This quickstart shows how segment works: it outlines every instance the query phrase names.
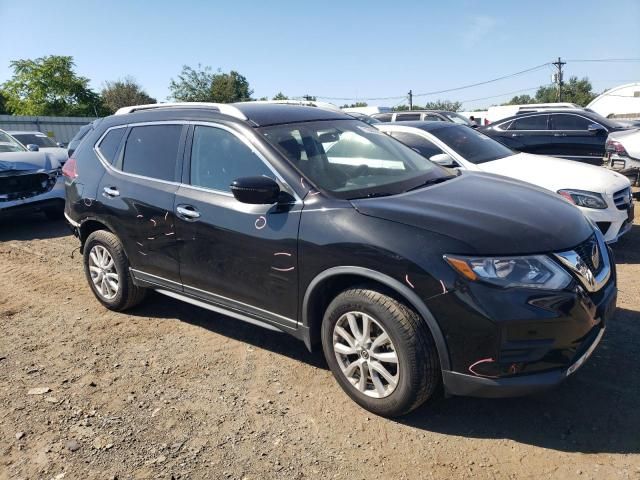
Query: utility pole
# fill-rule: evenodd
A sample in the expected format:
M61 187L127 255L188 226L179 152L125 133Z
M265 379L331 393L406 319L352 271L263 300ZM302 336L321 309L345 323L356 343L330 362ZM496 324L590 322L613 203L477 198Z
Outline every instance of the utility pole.
M303 96L303 99L306 101L311 101L313 97L307 94Z
M558 71L554 79L558 89L557 97L557 101L560 102L562 101L562 97L563 75L562 69L566 62L562 62L560 56L556 62L551 63L556 67Z
M408 93L408 96L409 110L412 110L413 102L412 103L413 97L412 90L410 89Z

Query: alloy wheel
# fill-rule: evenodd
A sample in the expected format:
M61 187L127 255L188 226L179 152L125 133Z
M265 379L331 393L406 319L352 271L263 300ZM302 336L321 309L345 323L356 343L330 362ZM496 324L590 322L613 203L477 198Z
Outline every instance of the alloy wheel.
M370 397L377 398L384 398L390 395L397 387L400 373L398 358L395 347L388 334L381 324L372 317L364 312L352 311L342 315L335 324L333 332L333 348L339 366L346 379L360 392Z
M116 270L114 261L108 250L103 245L95 245L91 250L89 256L89 269L91 277L97 292L106 300L111 300L117 295L119 288L119 278Z

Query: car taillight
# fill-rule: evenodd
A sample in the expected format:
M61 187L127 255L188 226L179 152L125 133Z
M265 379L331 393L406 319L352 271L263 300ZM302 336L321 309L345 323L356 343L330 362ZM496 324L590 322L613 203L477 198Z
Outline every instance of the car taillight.
M606 151L610 152L614 152L623 155L627 155L627 153L624 147L620 142L613 140L608 140L606 144Z
M71 180L75 180L78 176L77 167L77 163L75 158L69 158L65 163L62 169L63 176Z

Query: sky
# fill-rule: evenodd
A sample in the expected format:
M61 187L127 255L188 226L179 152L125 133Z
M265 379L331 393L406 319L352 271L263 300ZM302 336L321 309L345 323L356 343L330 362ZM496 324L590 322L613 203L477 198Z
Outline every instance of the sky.
M381 100L367 100L369 104L391 106L407 102L403 98L410 89L416 94L450 89L497 78L554 61L559 55L566 61L565 80L573 75L590 78L596 92L625 83L640 81L640 62L612 63L570 61L583 59L640 58L640 0L522 1L348 1L212 1L58 0L52 1L0 0L0 84L12 75L9 61L55 54L73 56L77 73L90 79L92 88L99 91L106 82L132 75L158 101L167 101L170 80L179 74L183 65L206 65L224 71L236 70L247 78L256 98L274 95L280 91L289 96L316 95L340 105L370 98L399 97ZM464 101L463 109L481 108L507 101L515 94L534 94L537 87L551 82L552 65L525 74L454 92L413 97L416 104L443 99Z

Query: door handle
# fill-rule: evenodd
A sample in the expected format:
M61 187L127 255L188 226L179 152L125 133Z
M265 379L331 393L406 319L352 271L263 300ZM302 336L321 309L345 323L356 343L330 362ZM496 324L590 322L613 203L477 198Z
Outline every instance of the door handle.
M176 209L178 215L183 218L187 220L197 220L200 216L200 212L194 207L190 205L179 205Z
M552 136L557 137L564 137L567 135L563 133L556 133Z
M522 134L514 133L513 134L512 132L511 137L518 137L522 136Z
M104 187L103 189L104 195L105 195L112 198L114 197L118 197L120 194L117 188L112 186L108 186L110 187Z

